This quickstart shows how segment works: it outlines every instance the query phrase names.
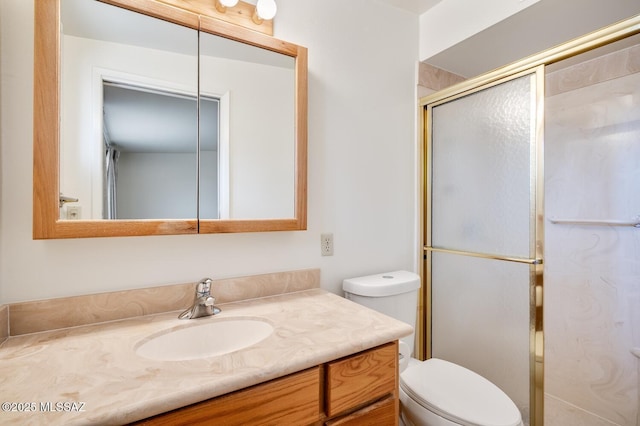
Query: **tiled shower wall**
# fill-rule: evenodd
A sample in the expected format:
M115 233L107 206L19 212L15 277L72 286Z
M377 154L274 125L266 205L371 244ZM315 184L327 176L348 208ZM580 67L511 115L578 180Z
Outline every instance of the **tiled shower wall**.
M465 80L465 78L425 63L420 62L418 65L418 75L417 94L418 98L430 95L435 92L446 88L452 85Z
M549 219L573 219L630 221L640 214L640 46L632 47L550 73L547 77L545 107L545 282L544 306L545 352L545 426L638 425L638 360L629 352L632 347L640 346L640 229L620 226L588 226L551 224Z

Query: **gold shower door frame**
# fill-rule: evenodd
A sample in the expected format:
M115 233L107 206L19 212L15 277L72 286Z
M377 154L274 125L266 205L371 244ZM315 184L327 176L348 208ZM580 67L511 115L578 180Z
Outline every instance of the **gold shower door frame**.
M425 287L427 300L431 300L432 281L431 276L432 254L436 252L529 264L529 328L530 404L533 424L538 399L543 398L542 387L542 374L543 361L542 356L542 294L543 274L542 261L543 257L542 246L544 232L542 219L544 215L543 202L543 134L544 88L544 66L539 66L456 94L432 101L424 105L425 140L424 155L426 197L425 195L424 250L423 280ZM496 86L529 75L533 75L532 89L535 100L532 107L530 121L533 127L531 142L534 146L533 153L530 157L530 180L532 184L530 190L530 205L535 210L531 212L529 257L525 258L502 256L489 253L471 252L432 247L432 109L437 106L483 90L488 90ZM425 358L431 358L432 329L431 324L431 305L426 303L426 338L423 344Z
M543 399L544 395L543 283L544 211L543 169L544 165L543 133L544 127L544 67L548 65L640 33L640 15L633 17L482 75L465 81L420 99L420 136L422 140L421 219L423 245L420 256L423 260L420 264L423 285L420 291L419 316L416 332L417 339L416 346L418 359L427 359L431 357L431 265L433 252L441 252L530 264L529 300L530 312L529 360L530 372L529 390L530 398L530 425L542 426L544 421ZM432 247L432 207L431 203L432 187L432 166L431 113L433 107L516 78L535 73L535 125L534 129L535 156L530 160L536 164L532 168L534 187L531 194L534 211L530 225L530 258L501 257L491 254L463 252Z

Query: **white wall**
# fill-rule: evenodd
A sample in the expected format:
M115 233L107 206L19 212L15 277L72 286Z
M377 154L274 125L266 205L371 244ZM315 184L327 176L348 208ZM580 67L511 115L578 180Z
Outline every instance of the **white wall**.
M194 281L205 276L216 278L311 267L322 267L322 287L339 293L342 278L392 269L415 269L417 263L416 196L417 192L416 153L415 64L418 54L418 20L415 15L373 1L309 0L278 0L279 12L275 25L276 37L309 47L309 216L307 231L290 232L34 241L32 237L32 160L33 0L2 0L0 4L2 52L1 98L2 114L0 213L0 303L12 302ZM320 257L320 232L334 232L335 256Z
M438 3L420 16L420 34L419 57L421 61L425 60L468 38L522 10L536 3L541 0L489 0L479 1L457 0L445 0Z

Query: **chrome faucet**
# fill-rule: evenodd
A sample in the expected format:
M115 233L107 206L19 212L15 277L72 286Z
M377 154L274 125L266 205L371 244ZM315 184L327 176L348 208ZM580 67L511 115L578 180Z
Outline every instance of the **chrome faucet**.
M210 278L204 278L196 285L196 293L193 305L180 314L178 318L181 319L192 319L201 317L210 316L217 314L222 310L214 306L215 298L210 293L212 281Z

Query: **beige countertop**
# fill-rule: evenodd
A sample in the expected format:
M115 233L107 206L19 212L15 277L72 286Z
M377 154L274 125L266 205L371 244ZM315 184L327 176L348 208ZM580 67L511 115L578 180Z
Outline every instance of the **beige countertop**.
M398 339L411 333L412 329L407 325L320 289L297 292L219 305L223 312L213 317L190 320L178 320L176 312L144 316L124 320L11 337L0 346L0 423L25 425L56 424L122 424L141 419L273 379ZM237 317L265 319L274 327L274 332L266 339L248 348L220 356L186 361L157 361L144 358L135 353L136 344L153 334L191 322L220 321Z

